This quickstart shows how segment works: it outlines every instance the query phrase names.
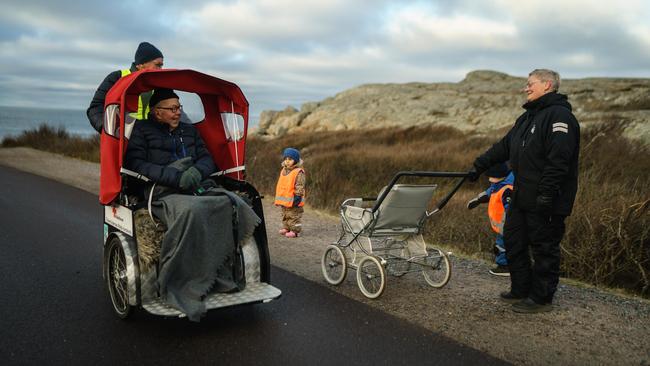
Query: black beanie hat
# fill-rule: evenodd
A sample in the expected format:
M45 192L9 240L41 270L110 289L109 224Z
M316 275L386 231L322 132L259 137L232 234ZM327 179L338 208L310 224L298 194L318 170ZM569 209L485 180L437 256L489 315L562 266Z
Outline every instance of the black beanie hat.
M487 170L485 174L487 177L496 178L504 178L509 174L510 170L505 162L500 164L498 164L494 165Z
M155 89L149 101L149 105L154 108L160 101L168 99L173 98L179 99L179 96L171 89L159 88L161 89Z
M147 42L143 42L139 44L134 57L134 64L137 65L145 63L153 60L157 58L162 58L163 56L160 50L153 45Z

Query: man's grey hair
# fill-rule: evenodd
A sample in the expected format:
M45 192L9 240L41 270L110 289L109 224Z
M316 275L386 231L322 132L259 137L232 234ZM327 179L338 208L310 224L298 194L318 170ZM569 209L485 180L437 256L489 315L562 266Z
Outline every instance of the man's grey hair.
M533 76L537 77L540 81L551 82L551 87L553 91L557 91L560 86L560 76L558 72L548 69L536 69L529 73L529 77Z

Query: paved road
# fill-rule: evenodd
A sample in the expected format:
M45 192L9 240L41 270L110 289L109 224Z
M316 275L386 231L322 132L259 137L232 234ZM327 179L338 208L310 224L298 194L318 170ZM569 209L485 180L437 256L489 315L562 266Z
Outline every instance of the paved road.
M94 196L84 191L6 167L0 167L0 251L0 358L2 365L25 364L68 364L91 365L116 364L160 364L323 365L374 364L378 365L503 364L501 361L335 293L324 287L274 267L272 271L272 283L283 290L283 297L270 303L213 311L198 324L187 320L156 317L139 310L129 321L118 320L113 314L101 275L102 210Z

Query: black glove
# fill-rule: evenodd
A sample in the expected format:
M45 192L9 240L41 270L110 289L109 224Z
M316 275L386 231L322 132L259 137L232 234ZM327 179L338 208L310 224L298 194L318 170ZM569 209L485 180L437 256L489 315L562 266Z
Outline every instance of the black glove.
M469 180L469 181L473 182L477 181L481 174L478 172L475 166L472 166L468 172L467 173L467 177Z
M179 189L186 191L193 191L197 189L200 185L202 176L200 172L193 166L182 173L179 184Z
M544 195L539 195L536 200L536 211L540 214L545 216L549 216L552 214L553 206L553 197Z
M302 201L302 197L300 196L294 196L293 203L292 207L299 207L299 205Z
M478 196L473 199L469 201L468 200L467 207L468 209L472 209L476 207L480 204L489 202L489 196L487 195L485 191L481 192Z

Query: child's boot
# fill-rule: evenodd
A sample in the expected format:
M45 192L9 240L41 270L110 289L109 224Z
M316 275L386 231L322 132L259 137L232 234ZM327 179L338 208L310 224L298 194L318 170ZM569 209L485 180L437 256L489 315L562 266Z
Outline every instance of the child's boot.
M285 234L290 231L284 228L283 228L279 230L279 234L281 235L285 235Z
M285 237L290 238L295 238L299 235L298 234L292 231L288 231L285 235Z

